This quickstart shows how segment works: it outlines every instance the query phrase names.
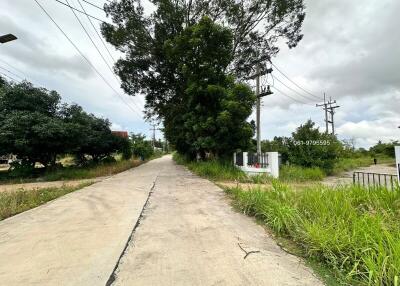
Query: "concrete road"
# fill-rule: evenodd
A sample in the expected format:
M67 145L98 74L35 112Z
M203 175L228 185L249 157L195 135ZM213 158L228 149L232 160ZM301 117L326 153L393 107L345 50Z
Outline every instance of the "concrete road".
M222 190L210 182L193 175L181 166L175 165L170 156L166 156L63 197L40 207L0 222L0 285L195 285L323 285L299 259L282 251L265 231L251 219L232 210Z
M164 170L168 165L165 159L159 159L119 174L34 209L25 212L0 222L0 285L105 285L119 258L137 221L155 180L158 174Z
M169 165L157 178L155 187L145 211L144 215L116 269L114 285L252 285L323 285L298 258L282 251L264 229L249 218L232 210L223 191L207 180L194 176L183 167L173 163L170 157L165 157L163 163Z

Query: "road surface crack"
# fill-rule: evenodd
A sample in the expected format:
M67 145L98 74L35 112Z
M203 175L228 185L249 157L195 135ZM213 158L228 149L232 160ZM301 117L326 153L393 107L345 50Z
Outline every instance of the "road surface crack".
M141 221L144 217L144 213L150 201L150 198L154 190L158 176L158 174L157 174L150 189L148 196L143 206L139 216L125 245L123 250L120 255L114 268L105 285L107 286L111 286L114 282L116 279L117 274L117 270L121 261L122 257L126 254L127 249L134 237L134 235L138 226L139 226Z

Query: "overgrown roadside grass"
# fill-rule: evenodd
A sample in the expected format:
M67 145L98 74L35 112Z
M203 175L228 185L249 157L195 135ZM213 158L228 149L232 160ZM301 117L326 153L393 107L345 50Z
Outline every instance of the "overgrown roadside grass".
M126 160L122 160L110 163L103 163L95 165L83 166L84 167L70 166L66 167L41 173L33 174L29 177L19 178L13 178L9 176L8 171L0 171L0 184L11 184L35 182L57 181L62 180L71 180L90 179L98 177L106 176L110 176L127 170L138 166L151 160L161 157L163 155L158 154L145 161L142 161L134 159Z
M110 176L122 172L131 168L139 166L142 162L138 160L123 160L112 163L108 163L87 167L83 167L79 168L75 167L69 167L46 173L39 179L42 181L48 181L69 180L88 179L92 178L106 176Z
M221 162L216 160L196 162L187 160L185 157L175 152L173 155L173 159L179 164L184 165L190 170L200 176L207 178L211 180L227 180L231 181L240 180L245 180L247 177L244 172L243 172L234 166L229 162Z
M247 176L244 172L237 168L230 162L223 162L216 160L196 162L187 160L185 157L177 153L173 153L173 158L177 163L188 167L188 169L200 176L216 181L235 181L245 183L256 183L261 184L270 183L274 179L268 175L263 175ZM295 166L290 166L282 165L280 169L280 180L286 182L295 182L318 181L322 180L325 176L324 172L318 168L307 168Z
M64 195L75 191L90 185L94 183L91 182L87 182L74 186L67 186L48 188L43 188L32 190L22 190L6 192L0 192L0 220L13 216L17 214L36 207L39 206Z
M286 185L278 181L273 181L273 189L267 192L259 187L245 192L239 188L229 188L225 190L233 200L234 206L243 213L255 217L267 225L277 236L288 239L296 244L305 257L322 263L337 273L337 278L346 283L353 285L399 285L400 263L400 189L392 191L382 188L369 189L356 186L344 186L333 188L318 186L314 186L299 192L294 191Z

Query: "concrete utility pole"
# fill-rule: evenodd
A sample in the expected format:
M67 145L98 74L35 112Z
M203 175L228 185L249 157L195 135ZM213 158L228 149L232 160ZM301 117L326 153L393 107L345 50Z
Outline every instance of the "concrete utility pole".
M327 122L331 123L332 131L332 135L335 135L335 131L334 120L335 109L341 107L336 105L334 106L332 106L332 103L336 104L336 99L333 103L330 97L329 103L329 107L328 107L330 115L330 121Z
M255 75L256 81L256 95L257 99L256 108L256 129L257 135L256 133L257 143L257 154L261 154L261 124L260 120L261 112L261 98L268 95L273 94L270 89L270 88L269 84L266 89L264 87L261 93L260 82L260 78L262 74L261 71L260 64L257 64L256 70L256 74L252 77L254 78ZM266 69L265 73L272 73L273 69L269 68L270 69Z
M155 139L156 141L155 137L155 133L157 129L158 131L158 128L156 128L157 124L151 124L152 128L149 130L153 131L152 140L152 145L154 150L155 148Z
M256 72L256 94L257 98L256 109L256 118L257 124L256 122L257 135L256 133L257 139L257 154L261 154L261 147L260 120L261 99L259 95L260 95L260 67L261 66L257 65Z
M326 134L330 133L329 132L329 124L331 124L332 133L330 134L335 135L334 119L335 109L341 107L336 105L334 106L332 106L332 104L336 104L336 100L332 101L331 97L327 103L326 98L325 92L324 94L324 103L320 104L316 104L316 107L323 107L323 109L325 112L325 116ZM328 113L330 115L330 119L328 115Z

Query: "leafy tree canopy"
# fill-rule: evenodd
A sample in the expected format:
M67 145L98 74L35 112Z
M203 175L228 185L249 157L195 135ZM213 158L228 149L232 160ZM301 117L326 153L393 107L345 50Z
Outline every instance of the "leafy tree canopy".
M208 17L204 17L200 22L185 29L179 36L165 42L167 60L178 66L176 72L186 88L182 91L179 102L175 104L165 116L164 122L167 139L176 146L177 150L192 157L198 154L203 158L208 155L219 156L230 154L237 148L244 149L248 146L253 135L253 130L251 125L245 121L251 113L256 98L247 85L235 83L233 76L227 76L225 71L232 59L232 34L228 29L214 23Z
M115 136L111 133L109 121L87 113L78 105L62 105L60 95L54 91L38 88L27 82L16 84L5 83L0 88L0 131L0 155L13 154L25 165L33 167L37 161L45 166L55 166L57 155L69 153L75 155L82 162L89 156L96 161L105 158L113 152L121 150L130 144L127 139Z
M229 31L232 39L230 56L231 60L226 70L239 78L245 78L249 76L256 62L265 63L268 57L276 55L279 50L276 44L279 39L284 39L290 48L295 47L302 38L301 27L305 16L303 0L246 0L242 1L220 0L149 0L155 7L154 13L146 14L140 0L119 0L105 5L106 12L111 17L114 24L103 24L102 33L108 41L124 54L124 58L119 59L116 64L115 69L122 81L122 88L129 94L134 95L139 92L146 95L147 109L148 116L158 116L161 120L171 112L171 106L178 104L182 99L183 92L187 87L179 74L180 64L167 55L171 50L165 48L166 42L175 39L187 28L197 23L206 15L213 22L219 24Z

